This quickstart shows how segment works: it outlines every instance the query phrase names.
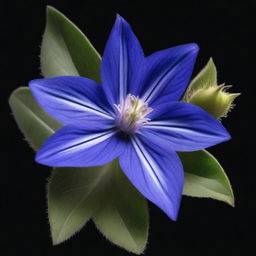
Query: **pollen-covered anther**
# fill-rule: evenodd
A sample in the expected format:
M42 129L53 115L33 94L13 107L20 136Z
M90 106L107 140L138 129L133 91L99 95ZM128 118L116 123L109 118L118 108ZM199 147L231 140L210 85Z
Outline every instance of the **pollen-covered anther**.
M135 96L131 94L128 94L125 99L126 100L121 101L121 103L117 105L116 104L114 105L117 111L116 122L118 128L122 131L126 133L131 134L136 133L140 127L146 124L147 124L150 119L146 117L148 114L154 110L150 107L149 108L147 103Z

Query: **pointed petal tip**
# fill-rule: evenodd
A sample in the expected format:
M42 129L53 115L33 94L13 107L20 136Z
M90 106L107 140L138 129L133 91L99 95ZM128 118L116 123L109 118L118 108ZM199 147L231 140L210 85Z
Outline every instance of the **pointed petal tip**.
M167 216L173 221L177 221L178 217L178 214L179 210L176 210L174 213L173 211L168 213L169 212L166 212Z
M45 158L43 153L42 155L40 152L40 149L36 154L35 158L35 162L39 164L51 167L47 162L46 160L45 162Z
M177 221L178 219L180 207L182 198L182 195L183 185L182 188L180 191L180 197L179 195L176 201L176 205L175 203L174 205L169 211L167 214L169 218L173 221Z
M192 44L189 44L189 48L191 52L196 53L198 53L199 49L200 49L198 45L199 44L194 43L190 43Z
M122 25L126 26L131 29L131 26L130 25L120 14L116 13L116 16L115 25L123 26Z
M222 125L220 121L219 120L220 124L220 128L219 126L220 130L219 130L220 132L219 133L222 138L222 142L221 140L220 143L223 142L227 141L231 139L232 139L232 137L226 128Z
M48 80L44 78L37 78L39 79L34 79L30 81L29 81L28 85L30 89L31 90L32 90L36 87L37 88L41 87L45 82L45 80Z
M122 19L122 16L118 13L116 13L116 19Z
M34 159L37 164L38 162L38 164L50 167L69 167L67 166L60 165L59 166L58 161L53 161L49 160L49 156L50 156L47 152L44 147L44 144L37 152Z
M167 216L169 218L173 221L177 221L179 213L181 201L182 196L182 192L181 191L180 196L179 195L174 202L173 200L168 200L166 201L162 204L157 205ZM155 204L155 202L154 202L149 199L149 200Z
M126 21L120 14L116 13L116 23L128 23Z
M174 214L176 215L169 216L169 217L171 220L176 222L178 218L178 214Z
M32 85L33 86L35 86L33 85L37 83L35 82L39 79L34 79L30 81L29 81L28 85L31 90Z
M193 43L189 43L185 44L181 45L180 44L181 48L182 46L185 52L193 55L197 55L197 53L198 53L200 49L198 45L199 44Z
M39 81L43 79L33 79L35 80L31 80L28 84L28 86L32 93L35 98L34 91L35 89L39 87L40 87L41 81Z
M224 141L227 141L232 139L232 138L228 131L226 129L226 133L225 131L223 138L224 136Z

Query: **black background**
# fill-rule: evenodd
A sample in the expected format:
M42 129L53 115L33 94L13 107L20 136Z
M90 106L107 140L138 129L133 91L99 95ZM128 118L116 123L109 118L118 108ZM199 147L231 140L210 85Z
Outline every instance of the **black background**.
M214 200L183 197L178 222L172 221L154 205L150 204L150 232L146 255L238 255L255 253L255 235L253 224L255 217L255 184L256 172L253 161L255 106L255 93L252 89L256 86L255 75L255 43L254 38L256 21L255 16L256 6L254 1L149 1L85 1L28 1L8 1L1 2L1 51L0 55L1 69L1 142L2 155L1 184L2 224L0 228L2 234L0 250L2 255L71 255L131 255L109 243L95 228L91 222L78 234L67 242L55 247L51 245L46 206L46 182L51 170L36 164L33 160L34 154L23 139L12 117L7 101L11 91L20 86L26 86L29 80L40 77L39 58L40 44L45 23L45 10L46 4L52 5L69 17L90 39L98 51L102 54L107 37L115 18L115 13L122 15L132 26L147 54L179 44L194 42L198 43L201 49L194 72L195 75L212 55L218 69L218 82L235 85L230 91L243 93L236 101L237 106L223 123L232 135L233 140L209 149L220 161L230 178L236 198L236 208Z

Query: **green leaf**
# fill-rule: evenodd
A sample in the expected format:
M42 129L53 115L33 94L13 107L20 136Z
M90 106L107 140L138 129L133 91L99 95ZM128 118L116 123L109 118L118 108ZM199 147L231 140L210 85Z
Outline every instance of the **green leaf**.
M197 76L193 79L189 85L183 98L183 102L184 101L188 102L190 98L193 94L193 92L197 91L199 89L203 88L207 88L211 86L217 86L217 72L216 67L211 57L210 59L203 69L199 72Z
M50 77L68 75L81 76L88 77L96 81L100 82L100 66L101 58L100 56L87 38L76 26L61 13L54 8L47 6L47 23L43 37L41 49L41 69L44 77Z
M39 149L43 142L52 134L61 127L61 124L45 112L37 103L31 93L28 87L20 87L12 93L9 99L9 103L18 126L31 146L35 151Z
M81 229L92 216L95 210L100 206L101 202L98 197L99 190L104 184L106 177L111 170L111 163L102 167L80 168L56 168L49 182L48 189L48 213L51 230L53 245L58 244L68 239Z
M109 176L109 181L105 188L105 192L103 193L102 206L94 216L93 219L98 229L102 232L104 236L115 244L129 251L140 255L144 250L147 242L149 223L148 209L146 200L131 184L120 168L118 163L116 163L111 176Z
M184 167L185 173L185 182L184 187L183 194L189 196L199 197L216 199L227 203L232 206L234 206L234 197L231 185L226 174L221 166L218 162L210 153L205 150L190 152L179 152L179 155L182 161Z
M127 250L138 254L143 252L147 241L148 231L148 212L146 199L131 185L120 169L117 160L102 167L82 168L56 168L49 183L48 192L48 212L53 243L58 244L66 240L79 231L92 216L94 216L94 220L99 230L111 241Z

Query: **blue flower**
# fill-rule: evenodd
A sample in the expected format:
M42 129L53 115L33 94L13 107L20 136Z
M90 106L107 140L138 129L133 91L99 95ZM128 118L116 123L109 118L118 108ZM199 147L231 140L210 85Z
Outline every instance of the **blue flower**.
M83 167L103 165L117 158L123 171L135 187L148 199L159 207L172 219L176 220L182 194L184 175L182 164L176 151L193 151L202 149L230 139L230 136L221 123L200 108L191 104L178 101L183 94L189 81L198 51L198 46L194 44L186 44L157 52L147 57L144 56L142 48L127 22L118 15L104 51L101 66L101 72L102 86L88 78L69 76L32 80L29 85L35 98L45 111L65 125L47 140L36 155L36 161L47 166L62 167Z

